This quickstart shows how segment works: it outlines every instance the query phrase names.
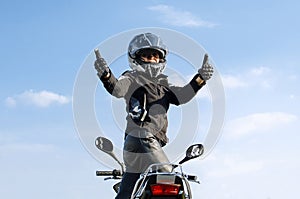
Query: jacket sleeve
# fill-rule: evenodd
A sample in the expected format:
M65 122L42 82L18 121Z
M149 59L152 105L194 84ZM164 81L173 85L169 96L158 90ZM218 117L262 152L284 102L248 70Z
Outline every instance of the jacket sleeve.
M118 98L121 98L125 96L128 91L130 86L132 82L131 78L127 74L126 72L121 75L118 79L114 76L112 72L110 71L111 76L107 79L103 78L104 77L100 78L106 90L112 95Z
M193 77L193 78L188 84L182 87L176 86L169 86L171 93L169 100L170 98L170 103L172 104L179 105L184 104L190 101L196 94L206 83L204 80L201 84L197 83L196 79L199 78L199 74L198 74Z

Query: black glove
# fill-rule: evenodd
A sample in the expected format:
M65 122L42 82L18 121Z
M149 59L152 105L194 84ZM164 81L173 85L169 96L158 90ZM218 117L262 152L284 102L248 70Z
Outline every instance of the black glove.
M203 63L201 68L198 71L198 73L202 79L206 81L210 79L212 76L213 72L213 68L211 64L209 64L208 59L208 55L206 54L205 53Z
M94 63L94 66L97 71L98 76L101 78L109 78L110 75L110 71L108 66L105 60L101 57L99 52L98 49L95 49L96 59Z

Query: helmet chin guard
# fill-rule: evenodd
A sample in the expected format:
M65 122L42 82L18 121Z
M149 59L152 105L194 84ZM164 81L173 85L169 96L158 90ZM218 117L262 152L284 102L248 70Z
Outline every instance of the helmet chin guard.
M166 63L165 62L163 63L145 63L141 65L143 69L144 68L145 69L145 73L149 75L149 76L153 78L153 77L157 77L159 75L163 73L163 71L165 68Z

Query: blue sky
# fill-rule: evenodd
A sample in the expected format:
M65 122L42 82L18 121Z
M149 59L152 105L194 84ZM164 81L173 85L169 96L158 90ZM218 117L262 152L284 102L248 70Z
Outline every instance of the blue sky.
M1 83L0 104L1 108L0 115L0 194L1 198L59 198L63 199L113 197L112 184L94 176L95 169L107 169L107 167L94 159L82 145L73 122L72 102L73 88L77 73L85 59L99 43L118 33L137 28L152 27L172 29L188 36L203 46L211 56L222 79L226 97L226 116L221 136L213 152L204 159L187 163L186 169L198 175L203 184L194 186L194 198L229 199L269 199L294 198L299 196L298 181L300 174L299 123L300 117L299 96L299 49L300 43L299 2L295 0L275 1L191 1L104 1L23 1L13 0L0 2L0 20L1 24L0 51L1 62L0 73ZM199 95L201 118L200 132L204 133L210 121L205 116L210 114L209 95L205 89ZM111 99L99 85L96 95L110 103ZM170 129L176 128L176 123L170 120ZM195 71L189 70L186 78L191 77ZM114 128L115 123L108 123L108 128ZM99 110L98 115L101 121L103 114ZM127 63L120 63L125 70ZM100 109L102 105L96 104L96 108ZM175 109L170 114L177 114ZM114 134L110 137L117 139Z

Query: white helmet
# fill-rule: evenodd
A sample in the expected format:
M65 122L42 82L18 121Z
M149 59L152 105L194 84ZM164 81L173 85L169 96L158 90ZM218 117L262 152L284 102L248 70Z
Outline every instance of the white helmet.
M144 72L152 77L156 77L163 72L164 69L166 65L166 60L165 58L168 52L167 48L160 38L156 35L151 33L145 33L137 35L131 40L129 44L128 51L128 58L130 66L133 70L141 71ZM151 49L156 50L158 51L160 55L160 59L159 63L148 63L144 62L140 59L139 52L144 49Z

